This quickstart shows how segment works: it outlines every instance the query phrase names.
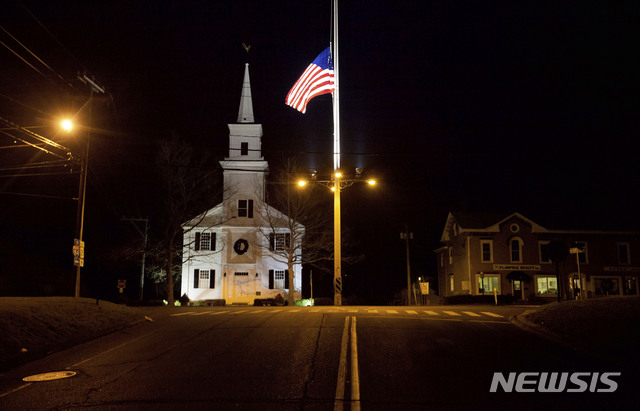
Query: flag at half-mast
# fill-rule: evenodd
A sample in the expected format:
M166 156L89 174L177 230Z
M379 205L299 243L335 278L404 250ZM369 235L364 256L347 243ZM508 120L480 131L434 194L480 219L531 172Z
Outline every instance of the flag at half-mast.
M313 98L321 94L332 93L335 89L335 77L330 48L329 47L318 55L316 59L310 64L288 93L286 100L286 104L299 111L305 113L308 102Z

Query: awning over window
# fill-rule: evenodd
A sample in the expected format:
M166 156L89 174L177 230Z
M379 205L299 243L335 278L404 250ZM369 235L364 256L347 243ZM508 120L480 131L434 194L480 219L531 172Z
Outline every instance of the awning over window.
M506 275L506 277L510 280L517 280L524 281L526 282L531 281L531 277L527 274L521 271L513 271Z

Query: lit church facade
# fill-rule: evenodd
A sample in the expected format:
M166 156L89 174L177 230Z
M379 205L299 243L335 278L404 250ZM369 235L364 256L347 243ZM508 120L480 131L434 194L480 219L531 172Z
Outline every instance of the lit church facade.
M261 153L262 125L254 122L248 64L246 64L237 124L229 124L229 155L220 163L223 169L224 187L223 202L184 225L182 278L180 295L186 294L191 301L224 299L227 304L252 304L256 298L272 298L279 294L286 299L289 292L294 292L294 299L300 299L301 285L301 264L294 264L293 284L289 284L289 272L287 263L280 256L284 247L288 247L291 237L285 228L269 223L275 221L285 221L288 217L265 202L265 186L269 168ZM300 260L301 256L297 254L296 259Z

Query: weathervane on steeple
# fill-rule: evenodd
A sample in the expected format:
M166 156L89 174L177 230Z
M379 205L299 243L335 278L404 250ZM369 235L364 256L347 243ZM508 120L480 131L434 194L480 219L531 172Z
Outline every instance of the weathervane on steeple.
M248 54L250 50L251 46L252 45L245 45L247 44L243 42L242 45L245 50L247 53Z

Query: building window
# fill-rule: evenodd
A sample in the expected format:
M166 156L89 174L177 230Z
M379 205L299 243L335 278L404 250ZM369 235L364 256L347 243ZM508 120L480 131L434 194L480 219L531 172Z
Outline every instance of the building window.
M238 217L244 217L253 218L253 200L238 200Z
M516 237L517 238L513 238L509 241L510 247L510 252L511 260L509 260L513 263L521 263L522 261L522 249L523 243L521 239Z
M275 270L274 273L274 287L277 289L284 289L285 283L285 271L283 270Z
M440 267L444 267L444 263L445 259L444 260L445 255L444 252L440 252Z
M550 256L551 256L550 249L550 242L548 241L540 241L538 242L539 248L539 259L540 263L550 263L552 262Z
M286 247L290 247L290 233L270 233L270 251L284 251Z
M489 275L483 274L485 275L477 275L478 281L478 288L480 293L493 293L494 287L499 295L500 293L500 275Z
M449 264L453 264L453 247L449 247L448 249L449 263Z
M557 280L556 276L536 276L536 294L540 296L545 296L549 297L553 296L557 296Z
M197 288L208 288L210 281L210 271L208 270L200 270L199 273L199 287Z
M235 272L234 275L237 276L247 276L250 274L247 272Z
M241 142L241 155L244 156L248 155L248 150L249 152L248 146L248 142Z
M481 248L481 261L484 262L493 262L493 241L491 240L480 240Z
M269 289L289 289L289 270L269 270Z
M205 270L195 269L193 278L194 282L193 284L194 288L211 288L211 289L215 288L215 270Z
M629 243L625 242L619 242L618 244L617 242L618 254L618 260L619 264L623 265L627 265L630 264L630 250Z
M215 250L215 241L216 237L215 233L207 232L197 232L195 235L195 239L194 248L196 251L201 250Z
M454 275L452 274L449 275L450 279L450 291L454 292Z

